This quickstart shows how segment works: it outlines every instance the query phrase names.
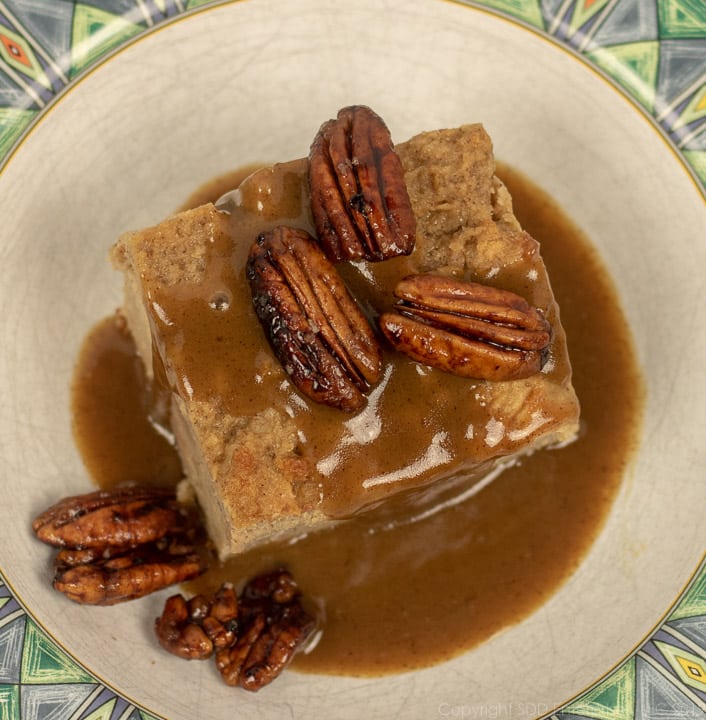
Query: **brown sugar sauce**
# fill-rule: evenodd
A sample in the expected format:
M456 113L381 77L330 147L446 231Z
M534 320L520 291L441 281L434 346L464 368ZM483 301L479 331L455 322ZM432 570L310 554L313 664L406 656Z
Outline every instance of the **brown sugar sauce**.
M413 524L392 523L373 532L363 517L290 543L259 549L213 568L189 589L215 589L223 580L240 581L274 565L286 564L323 618L321 638L312 651L297 657L294 665L304 671L358 675L374 675L423 667L460 653L527 615L545 601L577 566L600 529L638 440L643 390L627 327L612 283L590 243L545 193L504 164L497 170L513 196L515 213L526 230L539 240L567 334L575 387L583 408L580 439L565 448L539 452L507 470L468 500L439 509ZM145 388L140 365L128 335L112 317L97 326L87 338L77 366L73 390L75 435L88 469L101 487L129 480L171 483L179 476L178 459L158 420L149 416L155 404ZM220 178L188 201L191 206L214 199L238 184L243 174Z

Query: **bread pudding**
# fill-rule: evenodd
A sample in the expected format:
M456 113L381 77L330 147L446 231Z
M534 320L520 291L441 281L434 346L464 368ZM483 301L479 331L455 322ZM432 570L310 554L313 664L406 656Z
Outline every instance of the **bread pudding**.
M336 222L317 217L335 185L312 185L312 161L321 150L321 131L308 158L261 168L220 201L176 214L153 227L122 235L111 254L125 281L123 311L149 376L171 390L171 423L188 482L204 513L209 533L222 559L276 539L303 535L362 512L379 513L383 523L387 506L406 507L410 513L444 499L462 496L523 455L576 438L580 408L572 384L566 340L538 243L518 225L508 191L496 176L491 139L480 124L423 133L393 147L412 215L399 222L398 235L387 245L340 254L324 236ZM273 287L297 291L300 272L316 275L303 296L327 300L295 328ZM371 153L378 175L362 181L381 187L392 173L389 154ZM337 337L353 337L354 351L335 353L326 334L329 324ZM310 360L316 343L314 363L322 376L307 374L304 388L298 363ZM333 403L311 394L339 376L333 386ZM354 247L344 231L338 230L344 249ZM288 334L272 341L283 320ZM291 337L312 338L293 349ZM458 318L473 328L470 342ZM356 190L347 205L356 205L362 195ZM362 173L357 154L350 165ZM360 142L376 145L373 133ZM460 300L462 310L446 305Z

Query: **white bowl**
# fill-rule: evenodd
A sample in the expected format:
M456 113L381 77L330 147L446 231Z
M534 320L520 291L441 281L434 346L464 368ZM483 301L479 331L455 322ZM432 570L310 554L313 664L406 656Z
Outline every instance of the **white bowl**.
M702 301L706 216L703 194L681 159L651 120L599 73L547 37L475 7L425 0L361 0L343 6L320 0L233 3L186 15L139 38L71 86L31 129L0 174L1 337L0 376L0 472L6 497L0 510L0 567L9 587L50 642L89 671L68 662L64 694L94 684L166 718L293 717L365 717L531 717L560 706L592 685L650 638L696 571L704 553L704 469L706 465L706 307ZM47 581L49 554L30 534L29 520L52 499L91 487L71 435L68 392L73 365L86 330L120 303L120 281L105 258L119 232L159 221L200 183L237 165L302 156L320 122L348 103L368 103L386 119L396 139L424 130L481 120L493 138L497 153L548 191L595 243L616 283L648 387L642 441L602 532L578 571L543 607L462 657L425 670L376 680L288 674L258 696L223 687L209 664L184 663L165 655L152 639L150 626L165 596L103 610L73 605L51 590ZM693 640L689 652L703 657L705 649Z

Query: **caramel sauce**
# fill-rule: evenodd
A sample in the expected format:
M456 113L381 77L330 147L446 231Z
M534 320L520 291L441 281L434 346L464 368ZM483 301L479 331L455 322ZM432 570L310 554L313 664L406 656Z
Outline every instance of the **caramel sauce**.
M94 327L85 340L74 373L72 392L73 433L80 453L89 472L102 487L111 487L126 481L139 484L173 486L182 476L181 463L172 438L164 432L165 417L159 411L160 403L146 383L144 368L122 318L116 315L107 318Z
M363 515L330 530L292 542L260 549L213 568L189 589L214 589L224 580L237 582L274 565L284 564L293 572L308 600L317 606L323 618L321 638L312 651L298 656L294 665L303 671L357 675L376 675L427 666L463 652L538 608L573 572L598 533L638 441L643 389L626 324L612 282L591 244L546 194L510 167L500 166L498 172L513 196L516 215L527 231L540 241L568 338L574 384L582 405L581 438L565 448L539 452L511 468L464 502L443 507L413 523L393 523L372 533ZM173 449L149 415L152 400L129 337L113 318L99 324L87 338L77 366L73 390L75 434L88 469L101 487L130 479L171 482L178 473ZM243 178L231 175L218 180L186 205L216 198Z

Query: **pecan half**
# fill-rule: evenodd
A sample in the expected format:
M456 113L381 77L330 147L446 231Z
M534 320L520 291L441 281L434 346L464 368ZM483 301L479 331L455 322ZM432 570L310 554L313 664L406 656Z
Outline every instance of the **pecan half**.
M256 577L248 583L241 594L239 609L239 624L243 629L234 645L216 653L216 664L226 684L240 687L254 692L277 678L291 661L297 651L310 635L315 626L315 619L306 612L299 602L299 590L291 575L284 568Z
M312 237L305 231L285 226L280 226L259 236L251 248L246 270L252 293L254 308L276 355L297 388L313 400L349 411L360 409L365 402L364 394L378 379L381 366L381 349L371 327L335 269Z
M35 518L33 528L39 539L60 549L55 558L54 587L76 603L108 605L140 597L173 584L194 578L206 569L204 559L195 551L196 545L203 543L203 530L195 510L178 504L173 490L133 486L109 491L102 490L63 499Z
M541 370L546 359L552 336L551 326L539 309L532 307L520 296L509 291L471 282L465 282L452 277L428 274L408 276L395 287L394 294L400 301L391 312L383 313L379 319L380 328L395 348L417 361L460 376L495 381L518 379L527 377Z
M120 555L73 566L57 565L53 584L56 589L77 603L96 605L110 605L139 598L168 586L195 578L206 569L203 559L195 552L180 553L173 555L152 543L132 549Z
M170 533L181 531L191 522L183 508L176 503L174 490L132 486L110 491L101 490L63 499L36 517L31 525L38 539L53 546L80 549L113 546L125 547L154 541Z
M341 109L335 120L330 120L321 127L312 144L309 156L309 180L312 212L318 238L328 257L334 261L359 259L378 260L411 253L414 248L416 225L405 182L402 164L394 149L388 128L379 116L366 106L352 106Z

